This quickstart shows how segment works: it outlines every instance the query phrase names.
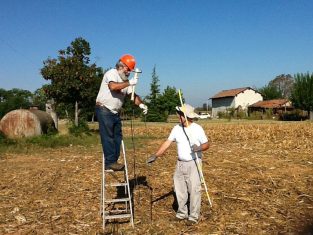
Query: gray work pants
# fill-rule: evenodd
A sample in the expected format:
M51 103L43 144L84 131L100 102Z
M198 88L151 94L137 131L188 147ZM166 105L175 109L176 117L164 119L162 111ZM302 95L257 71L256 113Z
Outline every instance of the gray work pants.
M198 221L200 215L201 197L201 183L199 173L197 168L196 161L191 161L185 162L181 161L177 161L176 169L174 175L174 183L175 191L178 203L178 209L176 217L181 218L188 218L188 220ZM189 213L189 217L188 214L187 202L188 200L188 195L189 194L190 204ZM200 158L198 162L201 162Z

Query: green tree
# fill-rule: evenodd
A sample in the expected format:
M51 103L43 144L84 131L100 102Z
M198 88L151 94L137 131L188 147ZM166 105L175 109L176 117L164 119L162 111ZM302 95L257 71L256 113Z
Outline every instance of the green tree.
M131 101L131 97L130 96L126 96L124 102L121 112L122 114L122 118L128 119L134 116L137 117L141 115L142 113L141 109L136 105L135 105L133 101Z
M160 88L159 81L160 81L156 72L156 66L154 66L152 73L152 81L150 85L150 95L148 96L148 100L149 98L151 104L155 104L157 103L157 99L160 94Z
M146 102L148 106L149 110L147 115L146 117L146 121L155 122L162 122L167 120L167 115L164 111L161 106L160 99L160 89L159 80L158 76L156 72L156 66L154 66L152 73L152 80L150 86L150 93L146 98Z
M281 91L278 90L277 87L276 87L272 85L268 85L266 86L265 86L259 89L257 89L262 95L264 100L268 100L277 99L283 98L282 95Z
M310 75L309 73L303 74L304 73L299 73L295 75L295 78L294 87L292 91L291 98L293 105L297 108L299 108L308 111L308 112L313 111L313 73Z
M43 85L45 86L41 86L43 87L38 89L34 92L33 97L33 104L39 106L37 107L41 110L45 110L46 108L45 106L48 99L46 95L45 88L48 85Z
M176 106L180 106L180 101L179 97L178 92L175 87L173 87L167 86L161 94L161 90L160 92L159 78L156 72L156 67L154 66L152 73L152 80L150 84L150 94L145 98L145 102L148 106L149 110L147 115L146 117L146 121L155 122L163 122L167 121L168 115L171 114L175 113L175 108Z
M158 102L159 108L164 114L164 111L167 115L171 114L175 114L176 110L175 108L176 106L180 106L180 102L178 92L175 87L173 87L167 86L163 92L161 96L159 96Z
M89 42L82 38L77 38L64 50L60 50L57 60L49 58L44 61L44 65L41 71L43 78L50 81L50 84L45 87L46 94L49 99L52 98L55 100L57 109L62 106L68 109L67 112L72 120L75 119L75 125L78 126L78 116L81 111L84 117L85 117L94 112L94 104L98 89L99 89L103 74L103 70L95 65L97 64L89 64L90 60L89 57L91 53Z
M33 96L31 92L27 90L24 90L15 88L10 90L0 89L0 118L1 118L7 113L13 110L22 108L27 109L32 105L32 100Z

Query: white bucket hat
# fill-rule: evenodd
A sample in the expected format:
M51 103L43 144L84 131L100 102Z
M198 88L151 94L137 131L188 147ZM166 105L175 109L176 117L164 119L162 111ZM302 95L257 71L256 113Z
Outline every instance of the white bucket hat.
M194 107L192 107L192 106L188 104L184 104L182 107L176 106L176 111L184 113L187 117L188 118L192 119L197 118L199 118L199 115L194 112Z

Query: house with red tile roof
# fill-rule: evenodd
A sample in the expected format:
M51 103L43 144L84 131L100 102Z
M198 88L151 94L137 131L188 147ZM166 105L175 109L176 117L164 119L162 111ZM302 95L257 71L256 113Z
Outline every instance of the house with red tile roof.
M273 112L273 114L289 111L294 109L291 102L287 99L272 99L274 100L270 100L260 101L253 104L248 107L249 111L249 113L257 111L261 112L265 112L267 109L271 109Z
M219 112L226 112L227 110L232 108L237 109L248 111L248 106L257 102L262 101L263 101L263 97L262 96L259 92L255 90L250 87L242 87L244 88L239 88L227 90L223 90L219 92L212 97L211 96L212 104L212 117L217 117Z

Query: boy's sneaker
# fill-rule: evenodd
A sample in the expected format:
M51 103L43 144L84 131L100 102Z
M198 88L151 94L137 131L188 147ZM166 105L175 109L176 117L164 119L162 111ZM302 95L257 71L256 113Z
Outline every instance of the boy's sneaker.
M192 226L197 224L197 221L191 220L187 220L186 223L187 226Z
M180 218L175 216L175 217L170 219L170 222L180 222L185 220L185 218Z
M106 170L120 171L124 170L124 165L120 164L116 162L111 164L110 165L105 167Z

